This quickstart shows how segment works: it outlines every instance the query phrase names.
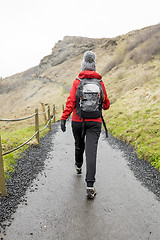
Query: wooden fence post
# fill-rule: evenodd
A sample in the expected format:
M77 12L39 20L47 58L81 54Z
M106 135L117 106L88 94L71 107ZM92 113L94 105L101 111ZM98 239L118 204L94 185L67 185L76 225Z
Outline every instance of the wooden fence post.
M50 131L51 129L51 120L50 111L50 107L48 105L48 115L49 127Z
M45 107L44 103L41 103L42 107L42 111L44 112L44 116L45 126L47 123L47 119L45 111Z
M56 121L55 110L55 103L53 106L53 123L57 122Z
M36 137L38 146L39 145L40 147L40 140L39 127L39 120L38 113L38 109L35 109L35 132L37 132Z
M0 138L0 191L2 195L2 196L6 196L7 194L7 192L5 184L5 182L4 170L3 161L2 150L1 139L1 135Z

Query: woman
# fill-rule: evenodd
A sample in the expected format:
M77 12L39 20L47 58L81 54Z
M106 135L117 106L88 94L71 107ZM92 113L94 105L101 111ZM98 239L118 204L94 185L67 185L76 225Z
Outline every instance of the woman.
M67 99L66 106L63 112L61 119L61 128L64 133L66 130L66 121L69 116L73 111L72 118L72 128L73 134L75 141L75 163L77 174L82 174L83 157L84 149L86 154L86 173L87 193L87 197L92 200L96 194L96 191L94 187L95 178L96 170L96 161L98 141L100 136L101 130L101 124L102 122L101 117L96 118L84 119L77 114L76 105L76 95L77 89L82 79L92 79L94 78L99 80L101 84L103 91L103 102L102 106L104 110L109 109L110 105L109 99L108 99L104 84L101 79L103 78L96 72L95 55L92 51L87 51L84 55L82 63L82 70L79 74L77 79L74 80L69 96ZM84 133L82 136L82 131Z

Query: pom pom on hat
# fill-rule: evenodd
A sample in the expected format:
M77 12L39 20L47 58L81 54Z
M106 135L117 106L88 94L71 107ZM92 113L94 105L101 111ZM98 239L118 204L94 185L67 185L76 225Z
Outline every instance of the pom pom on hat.
M95 55L92 51L89 51L85 52L83 59L82 66L82 71L87 70L96 71L95 56Z

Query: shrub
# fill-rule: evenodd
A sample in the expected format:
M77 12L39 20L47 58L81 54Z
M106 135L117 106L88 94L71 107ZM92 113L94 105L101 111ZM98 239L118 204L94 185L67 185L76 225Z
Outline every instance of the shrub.
M118 46L116 50L113 58L106 66L103 70L103 74L101 75L103 75L108 72L112 70L115 66L123 62L124 58L125 58L126 50L126 44L125 42L123 43L122 44Z
M113 69L116 65L116 61L115 60L111 60L103 70L102 76L103 75L108 72L112 70L112 67Z
M136 38L128 43L128 45L126 49L127 51L131 51L136 48L136 47L142 43L143 43L149 39L154 35L158 33L160 33L160 24L156 25L150 28L147 28L145 31L141 32L140 33L137 37L136 35Z
M140 49L135 49L130 53L129 58L134 60L137 63L141 62L144 63L152 59L153 57L154 56L160 53L160 32L151 37L151 38L146 41Z

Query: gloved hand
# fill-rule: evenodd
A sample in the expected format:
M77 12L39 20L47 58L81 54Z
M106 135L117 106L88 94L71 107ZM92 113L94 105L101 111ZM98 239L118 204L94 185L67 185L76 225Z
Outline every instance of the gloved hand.
M61 129L64 133L66 130L66 120L62 119L61 122Z

